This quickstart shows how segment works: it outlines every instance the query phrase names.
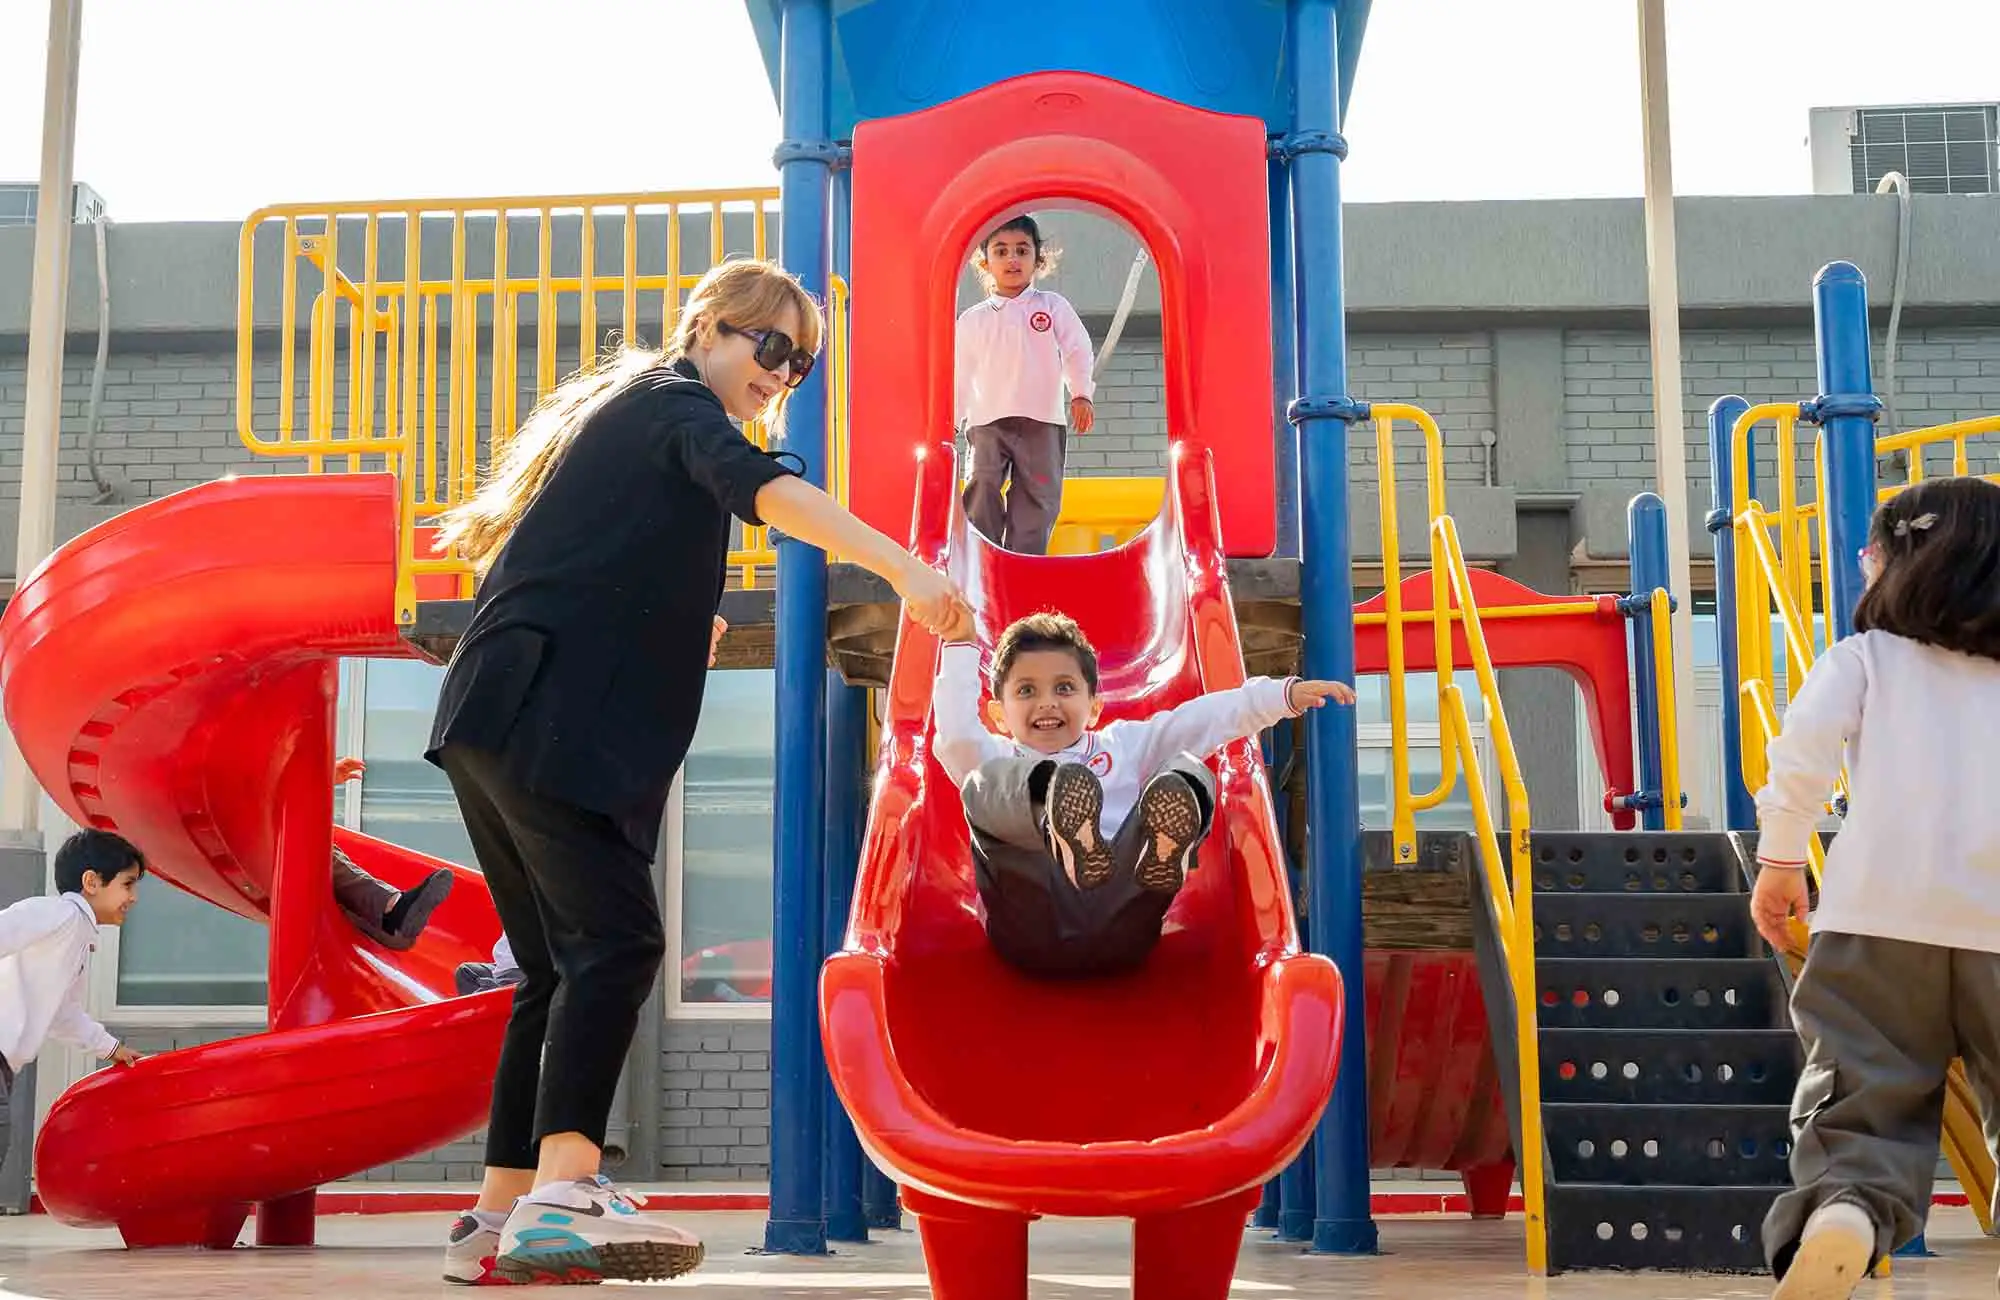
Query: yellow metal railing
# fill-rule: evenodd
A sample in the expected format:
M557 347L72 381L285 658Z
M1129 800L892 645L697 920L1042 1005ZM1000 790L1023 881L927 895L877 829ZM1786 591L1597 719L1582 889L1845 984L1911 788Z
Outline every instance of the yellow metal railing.
M676 329L684 295L707 268L735 253L764 256L775 190L759 188L681 192L273 205L247 218L239 239L238 430L245 447L261 455L304 458L310 472L385 470L398 477L402 499L397 616L413 622L418 594L470 594L469 570L460 558L431 552L427 524L476 490L481 467L511 436L524 414L570 370L593 367L608 333L623 341L664 344ZM275 356L259 357L258 338L276 338Z
M1476 606L1467 562L1453 521L1446 508L1442 433L1432 415L1413 405L1378 403L1371 408L1376 428L1386 659L1392 743L1390 793L1396 861L1416 860L1415 813L1442 805L1464 774L1485 880L1507 968L1513 1004L1519 1074L1520 1174L1526 1221L1527 1262L1531 1273L1547 1272L1547 1245L1530 841L1530 807L1482 621L1487 616L1528 617L1575 610L1561 606L1512 608L1487 614ZM1403 607L1395 438L1398 423L1414 424L1423 439L1428 545L1431 568L1431 610L1410 612ZM1433 636L1440 726L1440 781L1421 794L1410 788L1410 736L1407 701L1406 627L1428 621ZM1454 669L1454 625L1462 626L1505 799L1507 844L1503 858L1500 833L1483 780L1472 719Z
M1795 693L1815 662L1819 634L1831 635L1823 593L1830 590L1831 549L1826 530L1824 443L1816 438L1813 454L1815 500L1798 501L1796 426L1802 414L1797 403L1766 403L1746 410L1731 430L1739 694L1742 720L1739 742L1745 786L1758 791L1768 779L1767 745L1780 733L1777 660L1769 622L1775 614L1782 630L1785 694ZM1978 1105L1960 1062L1954 1062L1949 1074L1941 1145L1985 1232L1991 1233L1995 1167L1984 1138ZM1925 478L1925 448L1950 443L1954 475L1969 473L1968 440L2000 432L2000 417L1982 417L1877 438L1876 458L1904 454L1905 483L1877 488L1880 501ZM1758 424L1773 424L1779 508L1771 512L1749 491L1750 437ZM1823 882L1827 857L1819 836L1808 840L1809 871L1815 886ZM1784 954L1795 974L1809 938L1804 923L1792 921L1795 952ZM1845 793L1845 772L1836 781L1835 793Z

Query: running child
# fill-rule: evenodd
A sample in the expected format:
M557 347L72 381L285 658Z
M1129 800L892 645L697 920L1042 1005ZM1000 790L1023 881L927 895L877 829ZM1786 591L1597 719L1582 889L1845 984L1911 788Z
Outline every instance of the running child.
M999 734L982 726L979 648L967 642L944 646L936 691L936 756L963 796L990 941L1001 958L1027 973L1045 976L1106 975L1138 968L1156 945L1166 913L1213 822L1216 784L1204 760L1215 749L1330 701L1351 706L1355 693L1343 683L1254 677L1236 689L1214 692L1151 717L1096 727L1102 712L1096 652L1072 618L1044 612L1018 620L1004 631L995 649L986 715Z
M1759 872L1750 906L1758 930L1775 948L1796 951L1788 923L1808 917L1807 855L1844 759L1849 809L1829 855L1805 964L1792 996L1792 1017L1806 1052L1792 1111L1792 1188L1777 1200L1763 1226L1764 1245L1777 1278L1776 1300L1837 1300L1849 1296L1879 1258L1919 1235L1929 1211L1948 1068L1960 1056L1992 1127L2000 1075L2000 807L1984 757L2000 734L2000 487L1974 478L1950 478L1913 485L1878 508L1862 563L1868 584L1855 612L1855 633L1821 655L1785 712L1782 732L1768 745L1769 780L1759 795Z
M999 226L984 239L972 261L989 295L958 317L955 342L955 424L966 433L969 461L963 504L968 519L982 534L1007 549L1024 554L1045 554L1060 509L1068 424L1084 435L1094 426L1093 345L1073 306L1061 295L1035 287L1035 281L1052 269L1052 256L1033 217L1024 215Z
M448 515L444 532L481 574L472 619L445 675L428 756L446 770L520 972L493 1090L484 1179L476 1208L451 1229L445 1277L463 1283L646 1280L688 1272L703 1256L697 1237L647 1217L599 1176L606 1126L642 1004L654 986L666 944L651 870L668 793L694 733L718 623L733 517L845 556L889 580L920 623L942 633L970 618L954 585L749 442L731 421L773 415L813 368L823 328L818 307L794 279L772 263L739 259L715 267L694 287L666 353L629 349L552 391L519 430L475 499Z

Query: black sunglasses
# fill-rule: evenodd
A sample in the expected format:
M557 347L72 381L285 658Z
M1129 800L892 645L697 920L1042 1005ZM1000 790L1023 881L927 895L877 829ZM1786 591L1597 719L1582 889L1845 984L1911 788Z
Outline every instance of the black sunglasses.
M786 386L795 390L812 371L815 365L815 355L797 346L789 335L781 331L746 329L723 322L718 324L719 332L747 338L755 345L754 359L759 366L773 373L782 367L790 366Z

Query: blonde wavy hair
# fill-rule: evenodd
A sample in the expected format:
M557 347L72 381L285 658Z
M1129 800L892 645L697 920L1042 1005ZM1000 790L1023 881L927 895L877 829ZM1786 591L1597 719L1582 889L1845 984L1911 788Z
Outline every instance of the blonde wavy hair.
M626 344L592 369L571 375L543 397L517 431L475 495L439 518L441 544L457 549L482 577L578 436L598 411L654 370L682 358L698 346L711 346L722 323L742 329L774 329L788 304L796 308L801 326L796 345L816 355L822 342L823 322L819 307L794 276L770 261L743 258L727 261L711 269L697 283L683 309L675 333L665 351ZM778 427L790 389L785 389L766 413L767 426Z

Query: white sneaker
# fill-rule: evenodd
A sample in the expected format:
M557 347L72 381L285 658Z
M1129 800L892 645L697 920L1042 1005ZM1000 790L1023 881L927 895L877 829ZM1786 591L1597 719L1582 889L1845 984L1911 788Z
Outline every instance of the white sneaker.
M506 1285L505 1280L499 1277L493 1266L499 1253L500 1227L468 1211L454 1221L448 1237L444 1281L462 1285Z
M495 1271L506 1284L589 1284L607 1280L644 1281L673 1278L691 1271L703 1261L704 1247L697 1237L643 1214L635 1203L601 1176L542 1187L516 1203L501 1232Z
M1785 1276L1774 1291L1772 1300L1847 1300L1869 1273L1876 1253L1876 1227L1865 1209L1851 1201L1836 1201L1820 1206L1805 1224L1799 1247Z

